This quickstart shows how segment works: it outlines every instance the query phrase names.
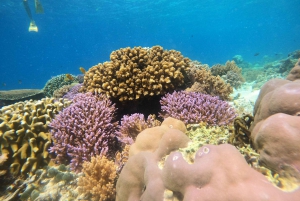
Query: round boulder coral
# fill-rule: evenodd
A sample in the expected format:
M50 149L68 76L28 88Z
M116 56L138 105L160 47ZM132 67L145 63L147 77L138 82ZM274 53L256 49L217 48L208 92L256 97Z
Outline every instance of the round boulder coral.
M56 161L59 163L70 163L70 167L74 170L80 170L83 162L90 160L92 156L99 155L113 155L117 146L117 139L115 136L116 123L113 123L114 118L115 108L111 101L102 95L98 96L94 96L90 93L85 94L79 94L73 98L73 104L57 115L50 125L52 134L54 141L54 146L50 148L50 151L57 154Z
M232 122L237 115L233 108L225 101L220 100L219 98L208 95L195 92L186 92L183 91L179 92L174 92L171 94L167 94L160 100L161 106L161 110L160 116L164 118L171 117L178 119L188 124L192 124L196 123L205 122L211 125L226 125Z

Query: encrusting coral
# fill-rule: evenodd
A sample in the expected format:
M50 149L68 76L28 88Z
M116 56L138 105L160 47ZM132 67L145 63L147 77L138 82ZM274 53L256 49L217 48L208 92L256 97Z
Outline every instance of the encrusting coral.
M91 162L85 161L82 168L83 176L79 177L78 182L79 192L87 194L87 193L91 194L90 199L88 200L97 201L111 201L115 200L115 184L117 176L117 166L111 161L104 156L97 156L91 158Z
M52 142L50 134L48 130L48 125L57 113L70 104L70 101L62 99L55 102L53 98L46 98L39 101L28 101L15 103L15 104L3 107L0 111L0 136L1 154L7 154L9 158L6 163L10 163L10 172L15 175L19 175L21 173L24 177L28 173L30 175L34 174L35 170L48 164L50 160L48 150Z
M79 94L75 96L71 105L56 116L50 124L52 137L54 141L54 145L50 148L50 152L57 153L56 162L61 163L70 163L70 167L75 171L79 171L83 162L90 160L92 156L98 155L103 154L101 155L113 156L119 147L117 141L115 133L116 129L116 124L114 121L114 114L116 109L109 99L106 98L105 95L92 95L90 92L85 94Z
M149 49L139 47L129 48L122 48L111 53L110 58L111 61L96 65L91 68L85 73L83 90L94 93L104 93L108 97L116 98L120 101L135 100L148 96L161 95L179 88L183 86L186 72L189 70L189 59L182 56L180 52L173 50L165 50L160 46L155 46Z
M189 73L188 71L188 76L191 81L193 84L191 87L186 89L186 91L193 92L198 92L208 94L214 96L218 96L220 99L225 100L230 100L230 95L233 91L233 90L232 86L228 83L227 83L219 76L215 76L208 70L202 67L198 68L197 66L191 66Z
M171 94L167 94L161 98L161 109L160 116L164 118L168 117L172 117L180 120L188 124L193 124L203 122L205 122L211 125L226 125L231 123L237 115L233 108L225 101L220 100L218 97L200 93L196 92L187 92L183 91L177 92L176 91Z
M179 152L174 152L169 155L166 160L162 172L162 176L163 186L167 189L171 190L176 199L174 200L195 200L200 201L209 200L213 201L230 200L247 200L251 201L272 200L291 200L295 201L299 199L300 193L300 189L292 192L284 192L274 186L261 174L253 169L248 165L243 157L234 146L227 144L222 144L220 145L206 145L202 147L196 152L193 164L188 163Z

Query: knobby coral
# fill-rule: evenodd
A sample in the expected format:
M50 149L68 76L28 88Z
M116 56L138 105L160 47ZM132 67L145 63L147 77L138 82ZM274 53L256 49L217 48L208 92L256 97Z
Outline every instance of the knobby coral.
M116 172L117 168L113 161L108 160L105 156L97 156L91 158L91 162L87 161L83 163L83 167L82 171L84 175L79 177L78 184L79 188L79 192L85 193L89 193L92 195L90 199L93 201L111 201L115 200L115 184L117 176Z
M219 76L214 76L208 69L201 67L199 68L195 66L190 69L188 76L192 82L193 84L191 87L186 89L186 91L197 92L208 94L214 96L218 96L223 100L228 100L230 99L230 95L233 91L233 90L232 86L228 83L227 83Z
M83 90L95 93L103 93L110 97L116 98L120 101L136 100L146 96L151 96L164 94L172 91L184 85L184 80L186 72L189 68L189 59L182 56L180 52L173 50L165 50L159 46L155 46L149 49L140 47L129 48L122 48L111 53L110 58L111 61L96 65L91 68L85 73Z
M114 155L115 150L117 147L117 140L115 135L116 125L113 121L114 117L115 108L111 101L103 95L95 96L90 93L85 94L79 94L74 97L72 105L65 109L58 115L55 118L51 123L51 131L54 141L54 146L50 148L50 151L57 154L56 162L61 163L70 163L70 167L74 170L80 170L83 162L90 160L92 156L99 155Z
M167 94L160 100L161 106L161 111L160 116L164 118L171 117L179 119L188 124L192 124L196 123L205 122L211 125L226 125L232 122L237 115L232 107L226 102L221 100L217 97L212 96L195 92L187 92L182 91L178 92L174 92L171 94Z
M214 76L219 76L221 77L228 83L233 87L236 88L240 87L243 82L245 82L245 80L243 76L242 75L242 69L238 67L234 61L227 61L225 65L221 65L219 64L212 66L211 71Z

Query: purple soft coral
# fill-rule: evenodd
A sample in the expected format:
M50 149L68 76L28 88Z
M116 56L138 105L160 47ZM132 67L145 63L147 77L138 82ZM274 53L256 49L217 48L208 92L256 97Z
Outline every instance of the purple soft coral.
M196 123L205 122L211 125L226 125L232 122L237 115L232 107L226 102L221 100L217 97L215 97L208 95L195 92L182 92L174 92L171 94L167 94L160 100L161 106L161 111L160 116L164 118L171 117L181 120L186 123L191 124Z
M79 94L74 97L73 102L70 106L57 115L50 125L51 129L51 133L54 140L54 146L50 148L50 152L53 152L57 154L56 162L61 163L70 163L71 168L76 171L80 170L83 162L90 160L92 156L102 154L106 155L111 154L113 155L116 147L116 135L115 137L116 124L112 123L114 117L115 107L111 102L111 101L102 95L98 96L94 96L90 93L85 94Z

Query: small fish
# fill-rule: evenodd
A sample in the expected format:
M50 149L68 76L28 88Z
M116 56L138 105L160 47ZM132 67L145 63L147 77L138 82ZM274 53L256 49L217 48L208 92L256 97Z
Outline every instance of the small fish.
M258 52L253 55L256 56L257 56L261 53Z
M6 83L2 83L2 86L6 86Z
M74 77L70 74L66 74L66 76L64 80L66 81L70 81L74 80Z
M18 84L22 84L22 80L18 80Z
M86 72L86 71L83 67L79 67L79 69L84 75Z

